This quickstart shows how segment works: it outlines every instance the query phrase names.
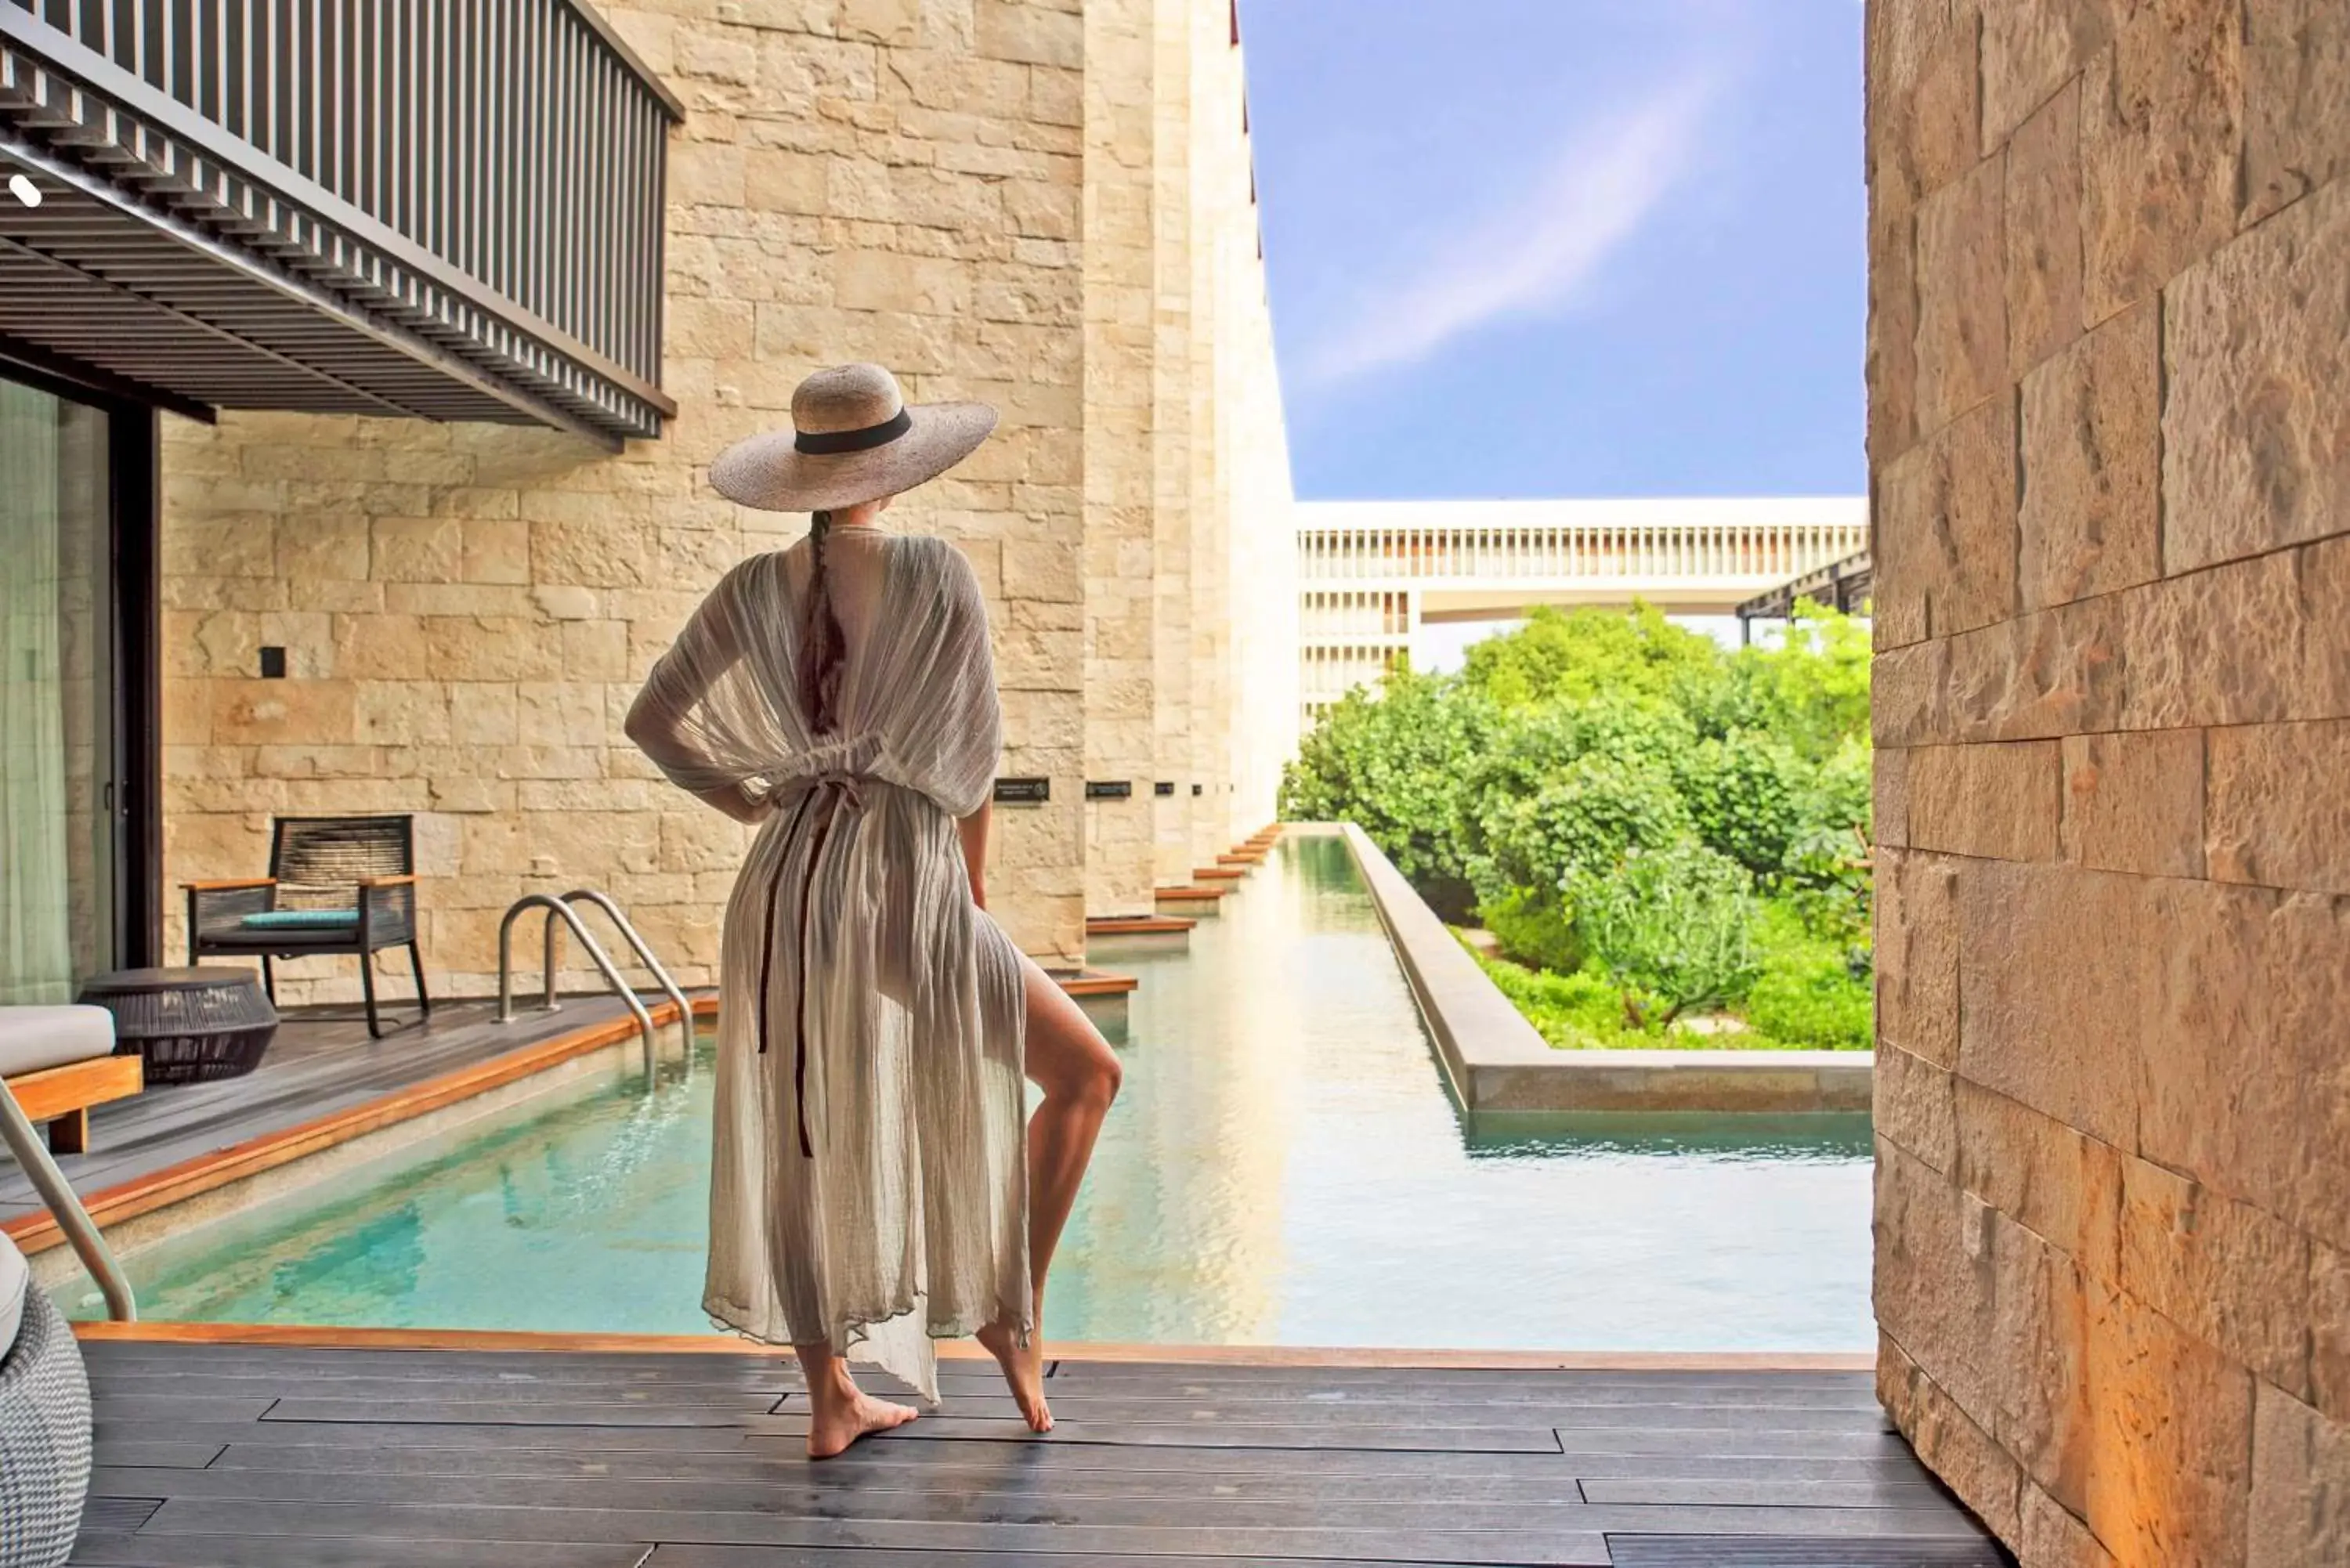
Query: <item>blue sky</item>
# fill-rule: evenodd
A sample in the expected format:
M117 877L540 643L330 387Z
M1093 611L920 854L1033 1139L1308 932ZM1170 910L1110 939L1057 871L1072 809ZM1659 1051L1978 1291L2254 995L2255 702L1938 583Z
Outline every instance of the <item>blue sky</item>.
M1297 490L1302 498L1854 493L1866 486L1862 444L1865 216L1861 137L1861 5L1856 0L1241 0L1264 243Z

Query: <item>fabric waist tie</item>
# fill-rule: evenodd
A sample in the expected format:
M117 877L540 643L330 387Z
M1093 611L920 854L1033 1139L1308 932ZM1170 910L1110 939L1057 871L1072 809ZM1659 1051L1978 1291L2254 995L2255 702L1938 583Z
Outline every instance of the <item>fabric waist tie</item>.
M809 955L810 906L816 867L840 808L860 813L864 807L856 774L831 774L818 776L802 794L785 842L796 836L802 820L815 808L818 813L799 889L799 982L795 1009L794 1102L798 1145L802 1158L812 1158L813 1147L806 1106L807 1018L809 996ZM784 872L781 856L769 889L758 994L759 1053L766 1054L771 1039L770 1012L773 959Z

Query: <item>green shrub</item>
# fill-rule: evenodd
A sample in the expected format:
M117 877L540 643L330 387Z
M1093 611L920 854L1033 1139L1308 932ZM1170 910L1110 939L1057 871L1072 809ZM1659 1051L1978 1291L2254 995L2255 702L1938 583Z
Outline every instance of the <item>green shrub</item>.
M1787 1046L1823 1049L1868 1049L1873 1043L1873 1002L1869 981L1855 977L1844 958L1833 949L1821 948L1803 952L1783 952L1773 956L1749 990L1742 1010L1749 1027Z
M1630 849L1612 871L1578 871L1569 877L1564 890L1587 947L1618 984L1627 1020L1639 1027L1669 1025L1682 1012L1722 1004L1742 996L1757 973L1752 929L1758 914L1750 877L1742 866L1692 840L1683 840L1659 849Z
M1534 794L1516 797L1487 793L1477 822L1485 851L1471 860L1470 875L1482 898L1495 898L1512 888L1549 891L1577 872L1610 868L1630 850L1662 847L1689 835L1690 815L1668 770L1639 756L1591 751L1561 763Z
M1547 896L1524 888L1511 888L1495 900L1480 906L1479 917L1485 928L1496 938L1504 955L1514 961L1564 976L1573 974L1584 965L1586 949L1571 918L1555 895Z

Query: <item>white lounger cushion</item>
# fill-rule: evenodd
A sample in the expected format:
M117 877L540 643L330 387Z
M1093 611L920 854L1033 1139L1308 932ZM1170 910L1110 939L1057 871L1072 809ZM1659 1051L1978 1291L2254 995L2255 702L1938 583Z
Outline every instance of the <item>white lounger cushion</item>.
M0 1233L0 1359L4 1359L15 1344L21 1324L26 1292L30 1288L28 1268L25 1259L6 1235Z
M0 1077L8 1077L110 1054L115 1044L113 1015L101 1006L78 1005L0 1006Z

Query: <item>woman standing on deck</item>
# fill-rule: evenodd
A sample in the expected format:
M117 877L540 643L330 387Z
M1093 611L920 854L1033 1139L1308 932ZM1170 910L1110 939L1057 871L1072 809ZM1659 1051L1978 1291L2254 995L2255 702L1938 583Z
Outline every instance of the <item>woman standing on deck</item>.
M722 1324L764 1342L792 1345L810 1389L809 1454L822 1459L918 1414L858 1390L846 1358L874 1364L937 1401L933 1339L973 1335L995 1356L1032 1430L1049 1431L1039 1334L1045 1274L1120 1075L1114 1055L1084 1014L984 912L983 869L1002 726L981 591L970 563L946 540L886 532L878 522L894 496L960 462L995 426L995 411L977 403L908 407L886 369L856 364L811 375L792 397L793 431L754 436L720 455L710 472L718 492L750 507L814 513L806 540L741 563L716 586L654 669L629 714L626 732L673 782L729 815L760 826L725 913L706 1311ZM1023 1145L1024 1072L1045 1091Z

